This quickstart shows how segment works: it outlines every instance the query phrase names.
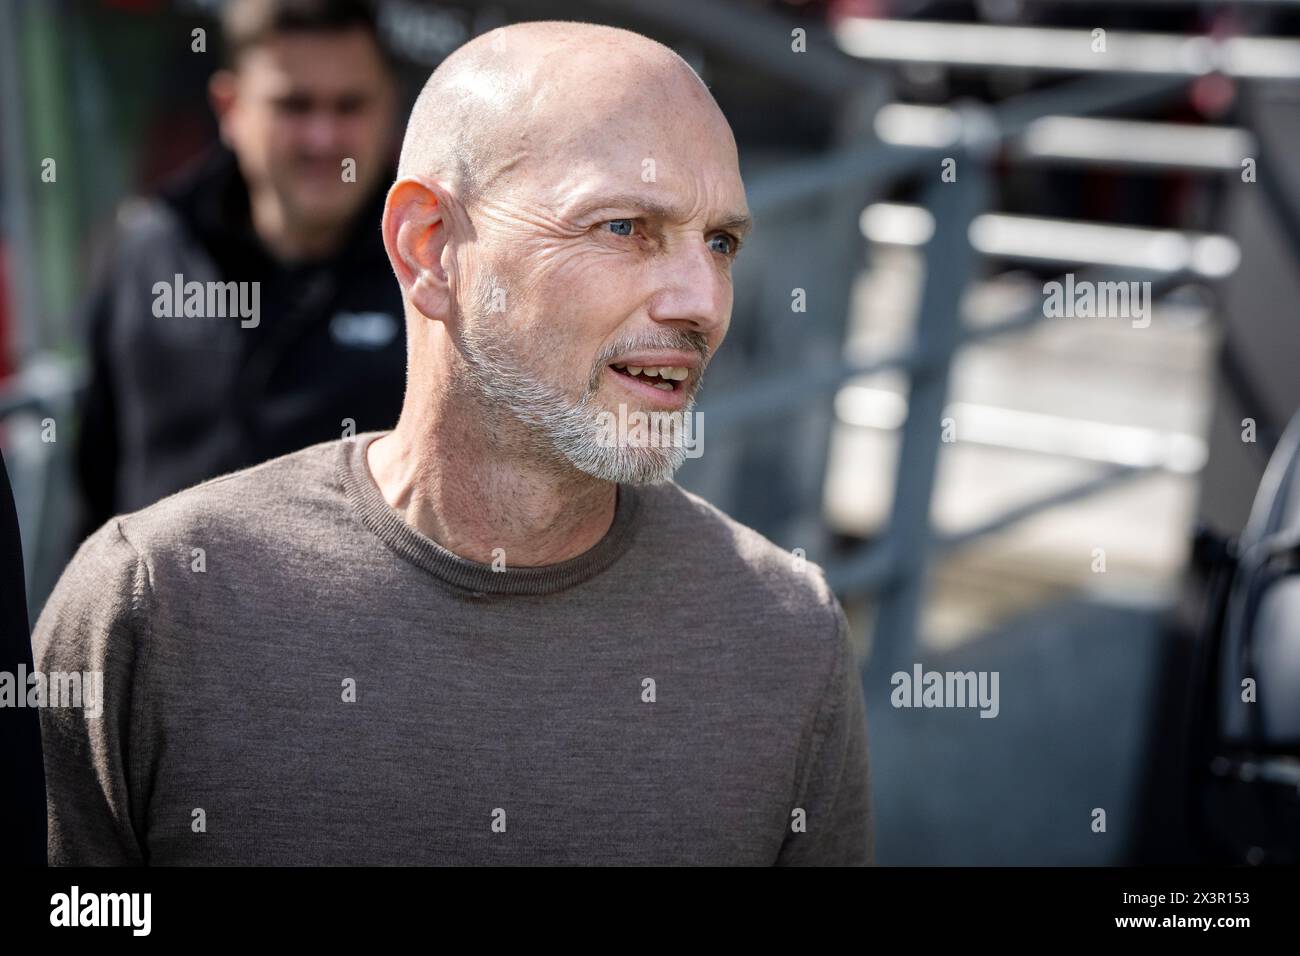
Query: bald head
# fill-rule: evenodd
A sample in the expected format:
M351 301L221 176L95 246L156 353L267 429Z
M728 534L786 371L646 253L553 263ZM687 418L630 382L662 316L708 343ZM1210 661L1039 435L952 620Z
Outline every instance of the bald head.
M735 145L725 120L704 83L678 54L660 43L630 31L599 25L565 21L544 21L506 25L475 38L450 55L429 78L411 113L401 153L398 177L421 175L446 180L467 208L499 189L513 189L540 172L539 158L558 164L595 155L609 138L624 136L630 124L658 118L676 124L689 119L696 128L707 127Z

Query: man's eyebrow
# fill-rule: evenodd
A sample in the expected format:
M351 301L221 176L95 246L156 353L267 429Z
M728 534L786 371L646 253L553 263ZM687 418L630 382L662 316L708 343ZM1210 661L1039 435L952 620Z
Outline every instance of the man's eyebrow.
M634 209L656 218L672 221L682 221L685 217L680 209L650 197L632 194L617 194L592 197L573 208L567 215L577 220L601 209ZM745 235L752 229L753 221L748 214L738 212L724 216L722 220L711 224L710 229L729 229Z

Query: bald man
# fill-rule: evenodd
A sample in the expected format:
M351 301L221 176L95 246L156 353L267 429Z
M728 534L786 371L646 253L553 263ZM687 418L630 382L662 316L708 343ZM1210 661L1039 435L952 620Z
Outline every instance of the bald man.
M406 305L408 371L403 412L393 431L344 437L208 482L102 526L81 548L43 612L33 639L39 668L104 673L102 717L44 708L51 862L86 864L868 864L872 847L864 706L843 612L816 566L805 564L670 481L691 445L694 400L707 362L725 338L732 304L732 264L750 222L732 133L706 87L674 52L633 32L547 21L496 29L462 47L435 71L414 109L383 216L382 236Z

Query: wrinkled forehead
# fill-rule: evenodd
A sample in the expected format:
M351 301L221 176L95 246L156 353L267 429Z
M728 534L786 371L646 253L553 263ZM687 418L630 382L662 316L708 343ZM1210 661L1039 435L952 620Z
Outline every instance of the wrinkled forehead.
M658 195L662 203L710 212L744 210L745 199L734 138L724 117L710 98L648 97L639 91L633 96L614 94L590 109L550 109L535 117L536 131L525 135L536 143L529 151L531 174L526 178L535 194L557 208L601 193Z

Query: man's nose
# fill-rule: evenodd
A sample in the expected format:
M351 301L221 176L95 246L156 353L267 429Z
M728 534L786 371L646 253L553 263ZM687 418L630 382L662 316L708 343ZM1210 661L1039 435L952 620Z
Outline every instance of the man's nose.
M672 254L661 259L658 265L659 291L651 300L649 314L654 321L709 334L726 323L729 317L731 288L729 271L719 254L710 249L703 238L697 237L679 244Z
M330 110L315 110L304 121L300 131L303 146L312 153L328 153L334 151L339 140L341 124Z

